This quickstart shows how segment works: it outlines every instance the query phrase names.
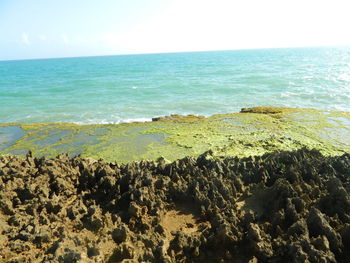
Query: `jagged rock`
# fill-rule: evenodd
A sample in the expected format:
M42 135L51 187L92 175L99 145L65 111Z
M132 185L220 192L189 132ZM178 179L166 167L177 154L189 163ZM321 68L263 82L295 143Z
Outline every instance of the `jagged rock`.
M309 215L307 219L308 227L311 235L316 237L320 235L322 235L326 236L328 240L333 251L337 252L335 253L340 253L340 252L343 247L343 246L340 234L338 233L332 228L327 220L324 215L317 208L313 207L312 207L310 211Z
M0 247L0 261L9 262L143 262L339 262L350 262L350 205L349 197L350 181L350 159L348 154L336 157L325 157L316 151L303 150L268 154L263 156L240 159L236 157L214 158L212 152L207 152L197 158L187 157L172 163L160 158L157 162L143 161L123 165L63 155L51 160L33 158L30 153L23 159L13 156L0 157Z

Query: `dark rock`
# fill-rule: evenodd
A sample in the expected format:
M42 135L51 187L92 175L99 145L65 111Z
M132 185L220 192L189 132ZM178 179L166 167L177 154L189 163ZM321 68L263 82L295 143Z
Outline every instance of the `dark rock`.
M119 228L113 230L112 235L113 240L117 243L121 243L125 241L127 237L127 229L124 225Z
M125 165L61 155L52 160L33 158L30 154L23 159L12 156L0 157L0 247L0 260L6 258L5 262L93 262L227 262L336 262L350 262L350 203L349 199L350 181L350 154L334 157L324 157L319 152L303 149L292 152L269 153L263 156L240 159L236 157L215 158L210 150L197 158L189 157L170 163L163 159L130 163Z
M341 252L343 246L340 234L335 231L329 224L329 223L325 217L317 208L313 207L310 211L309 215L307 219L307 222L310 233L311 236L315 236L316 237L322 235L326 236L330 244L331 249L337 254Z

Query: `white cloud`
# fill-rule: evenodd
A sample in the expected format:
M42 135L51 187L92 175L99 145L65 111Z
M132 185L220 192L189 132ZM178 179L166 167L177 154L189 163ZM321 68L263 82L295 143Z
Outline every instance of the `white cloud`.
M30 45L31 44L31 40L30 42L29 37L27 33L22 33L21 38L22 42L26 45Z

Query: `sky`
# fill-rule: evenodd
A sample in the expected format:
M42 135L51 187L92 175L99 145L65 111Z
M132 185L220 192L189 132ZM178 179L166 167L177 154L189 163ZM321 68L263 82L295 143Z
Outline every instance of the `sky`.
M350 0L345 0L0 0L0 60L107 55L147 53L242 49L311 46L350 45L349 27L350 23Z

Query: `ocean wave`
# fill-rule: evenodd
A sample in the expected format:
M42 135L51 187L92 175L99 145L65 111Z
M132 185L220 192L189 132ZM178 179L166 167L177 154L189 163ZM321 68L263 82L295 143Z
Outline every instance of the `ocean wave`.
M13 122L33 123L44 122L66 122L82 124L112 124L150 121L152 117L174 114L191 114L208 116L219 113L239 112L240 108L255 106L262 103L277 106L300 107L308 107L326 110L334 109L334 105L343 110L350 111L349 103L350 93L350 53L346 50L333 53L334 49L329 49L331 56L323 53L328 50L314 48L303 51L299 49L271 50L265 53L260 50L240 51L231 52L227 51L217 52L151 55L147 57L147 64L144 56L124 57L105 57L74 59L79 66L70 72L71 59L17 62L1 65L6 69L0 72L0 88L5 91L0 93L1 108L0 115L0 123ZM281 64L281 61L294 61L293 63ZM116 68L120 69L118 74L114 74ZM344 54L346 61L340 59ZM85 63L88 59L92 63ZM47 67L54 69L48 71Z
M120 123L125 123L140 122L151 122L152 120L152 118L132 118L130 119L126 119L119 122Z
M298 93L292 92L286 91L288 92L283 92L281 93L281 97L287 97L299 95Z
M72 123L80 125L85 125L98 124L102 124L111 125L124 123L143 122L151 122L152 120L152 118L128 118L130 119L116 120L118 121L105 120L101 120L95 119L80 121L73 121Z
M309 80L313 79L316 77L309 75L305 76L303 76L299 79Z

